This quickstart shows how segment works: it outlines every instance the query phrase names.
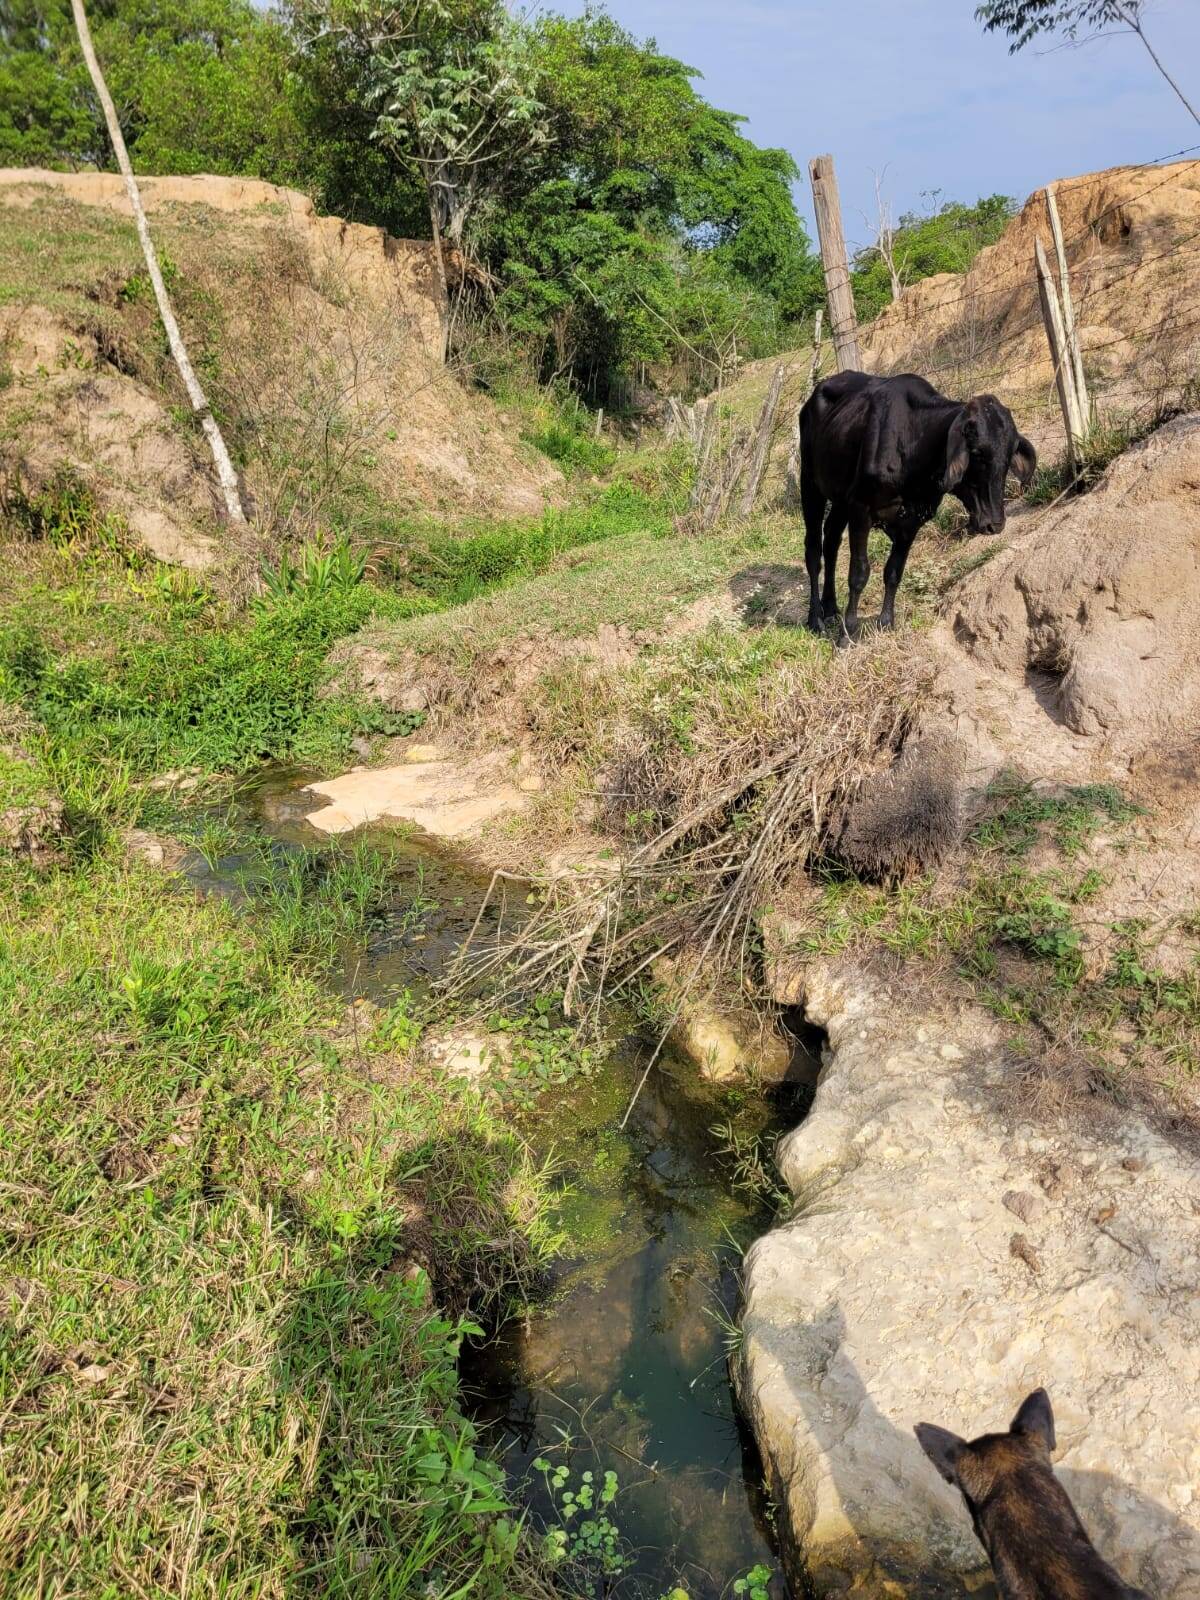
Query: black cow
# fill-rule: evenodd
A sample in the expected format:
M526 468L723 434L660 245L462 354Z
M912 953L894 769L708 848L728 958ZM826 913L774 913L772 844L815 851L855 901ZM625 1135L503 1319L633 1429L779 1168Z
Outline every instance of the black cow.
M1036 451L1018 432L1009 409L988 393L963 402L949 400L916 374L880 378L851 370L819 382L800 412L801 496L806 532L806 563L810 584L809 627L820 633L823 619L838 617L835 568L843 531L850 525L849 601L845 617L846 632L855 631L860 597L870 575L867 546L870 528L878 524L893 542L884 573L885 591L879 626L893 627L895 597L912 542L921 526L933 516L944 493L953 493L967 508L971 533L999 533L1005 525L1004 486L1010 469L1025 487L1036 469ZM818 594L824 553L824 587Z

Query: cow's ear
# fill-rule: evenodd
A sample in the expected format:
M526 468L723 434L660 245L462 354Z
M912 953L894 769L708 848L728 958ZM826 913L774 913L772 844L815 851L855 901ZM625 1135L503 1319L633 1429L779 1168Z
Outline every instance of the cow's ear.
M1047 1391L1042 1387L1031 1393L1023 1402L1010 1425L1010 1432L1036 1438L1052 1453L1057 1446L1052 1408Z
M965 407L955 419L950 428L947 439L946 467L943 486L945 491L951 491L959 485L966 473L970 460L967 433L968 416Z
M944 1479L952 1485L958 1486L957 1468L960 1458L967 1447L966 1441L949 1431L928 1423L920 1423L915 1426L914 1431L921 1447Z
M1020 435L1009 467L1023 489L1027 488L1037 469L1037 454L1033 445L1025 436Z

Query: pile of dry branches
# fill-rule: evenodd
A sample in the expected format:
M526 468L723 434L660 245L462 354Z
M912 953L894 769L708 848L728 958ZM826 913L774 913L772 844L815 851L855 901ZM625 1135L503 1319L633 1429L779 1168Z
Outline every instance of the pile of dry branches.
M792 876L835 846L860 785L899 749L932 684L932 669L914 645L885 634L844 652L791 663L764 679L739 728L718 714L697 717L684 744L656 737L654 729L630 725L618 734L608 785L609 816L656 819L654 832L614 862L546 884L541 904L517 935L465 956L473 976L517 990L560 988L568 1015L595 1020L604 997L633 983L663 956L673 957L687 992L709 991L727 975L747 969L760 916Z

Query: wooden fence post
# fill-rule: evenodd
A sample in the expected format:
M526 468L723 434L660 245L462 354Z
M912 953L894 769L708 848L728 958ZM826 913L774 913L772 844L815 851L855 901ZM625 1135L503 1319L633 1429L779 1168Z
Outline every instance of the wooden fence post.
M1066 429L1069 460L1073 471L1079 460L1079 445L1084 436L1085 430L1076 392L1071 357L1057 291L1050 272L1049 264L1041 237L1035 238L1035 261L1042 312L1055 371L1055 378Z
M1056 199L1054 184L1049 184L1046 189L1047 210L1057 260L1064 329L1070 356L1075 392L1080 418L1086 428L1090 428L1092 416L1070 284L1069 271Z
M857 336L857 328L836 177L832 155L821 155L810 161L810 175L820 248L828 298L832 334L839 372L854 369L861 365Z

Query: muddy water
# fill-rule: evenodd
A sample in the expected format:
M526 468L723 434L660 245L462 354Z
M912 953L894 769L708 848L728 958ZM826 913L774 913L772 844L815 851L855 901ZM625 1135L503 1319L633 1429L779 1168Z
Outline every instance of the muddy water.
M617 1025L626 1038L596 1078L541 1097L526 1117L526 1135L539 1154L555 1156L559 1172L561 1221L570 1243L536 1309L505 1324L463 1355L462 1374L467 1406L499 1453L536 1521L553 1522L553 1507L535 1459L568 1466L575 1488L584 1473L616 1472L620 1487L613 1515L629 1558L626 1570L603 1592L652 1600L681 1583L692 1600L716 1600L757 1564L777 1569L770 1516L754 1451L734 1412L725 1366L736 1308L740 1252L772 1219L761 1199L737 1186L716 1125L733 1123L743 1139L770 1141L802 1116L807 1088L721 1092L698 1083L695 1067L666 1055L651 1070L624 1132L618 1125L645 1066L649 1043ZM446 853L389 835L396 889L393 905L343 954L345 991L386 1003L404 990L424 991L457 951L475 916L485 884ZM245 820L282 850L322 843L302 819L312 802L296 790L298 774L280 775L245 797ZM192 877L208 889L234 894L244 858L234 853L210 865L192 858ZM816 1069L810 1043L795 1041L797 1083L810 1083ZM776 1576L771 1595L787 1593Z

